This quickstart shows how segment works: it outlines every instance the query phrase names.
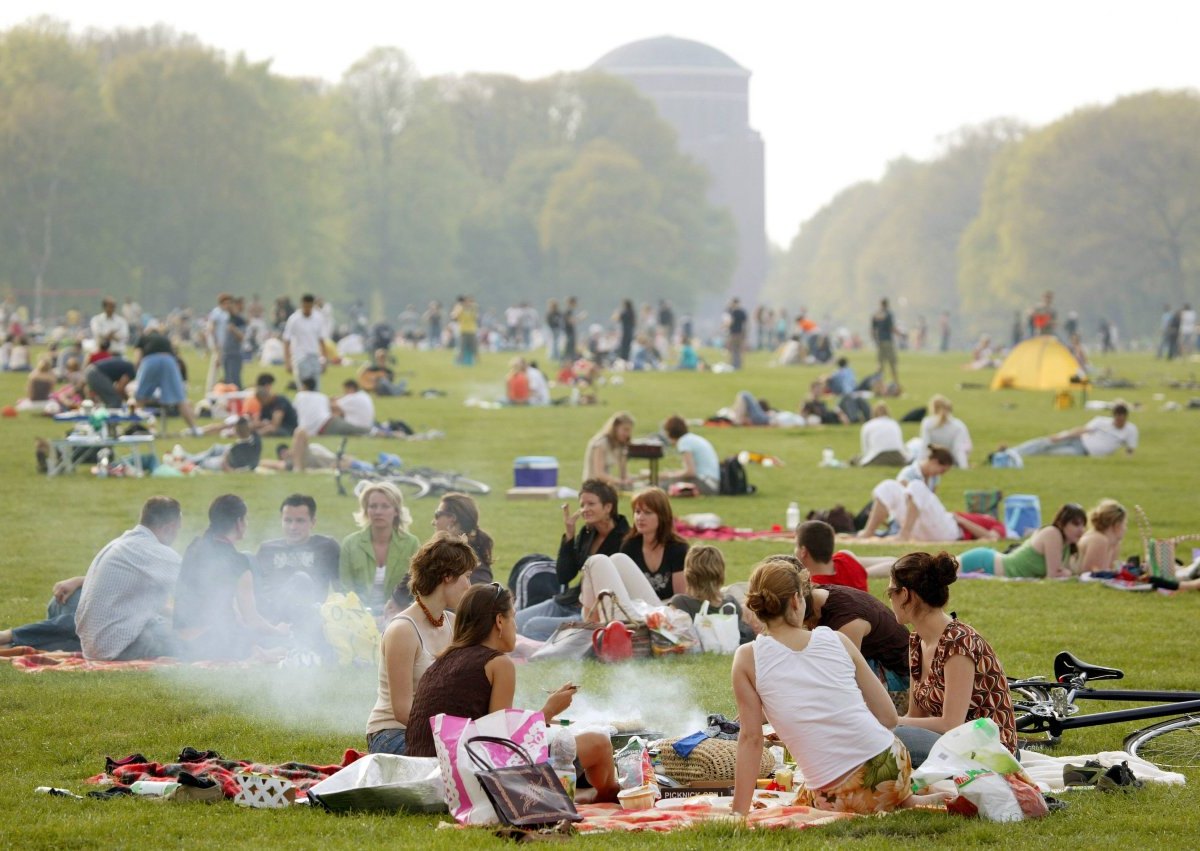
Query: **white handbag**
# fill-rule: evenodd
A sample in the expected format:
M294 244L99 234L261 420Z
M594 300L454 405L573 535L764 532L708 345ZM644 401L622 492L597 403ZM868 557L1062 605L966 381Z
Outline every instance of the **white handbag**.
M734 604L726 602L717 612L709 612L709 603L706 599L694 619L693 624L700 641L702 650L707 653L733 654L737 649L740 641L739 618ZM726 609L731 610L727 614Z

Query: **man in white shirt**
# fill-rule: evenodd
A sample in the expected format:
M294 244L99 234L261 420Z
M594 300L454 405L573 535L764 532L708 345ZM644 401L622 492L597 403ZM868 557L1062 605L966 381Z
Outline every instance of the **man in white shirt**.
M344 395L336 400L336 405L341 410L343 419L352 426L370 428L375 428L375 407L372 397L353 379L348 379L343 382Z
M314 310L315 296L306 293L301 299L301 308L290 315L284 325L283 337L285 349L285 360L292 371L298 386L306 378L313 378L314 388L319 387L320 376L323 369L324 333L324 318Z
M355 425L347 420L339 404L331 401L327 395L316 390L315 383L311 377L306 377L301 382L301 389L291 401L297 415L297 429L302 430L311 435L334 435L353 436L372 435L377 433L373 421L367 425Z
M163 613L179 576L181 558L171 547L181 528L182 513L179 502L169 497L157 496L147 500L143 507L138 525L107 545L94 559L85 576L75 618L76 628L85 658L92 660L128 660L173 655L175 651L174 633Z
M125 318L116 313L116 301L111 298L105 298L102 303L102 312L94 316L90 321L90 330L98 349L106 340L109 344L109 352L114 355L122 355L129 340L129 326Z
M1113 454L1123 447L1127 455L1132 455L1137 447L1139 435L1137 426L1128 421L1128 406L1123 402L1118 402L1113 405L1111 417L1095 417L1084 426L1028 441L1012 449L1023 457L1040 454L1046 455L1103 457Z
M885 466L901 466L907 464L909 459L900 425L891 415L886 403L877 402L872 409L872 417L860 427L860 455L850 463L860 466L876 465Z

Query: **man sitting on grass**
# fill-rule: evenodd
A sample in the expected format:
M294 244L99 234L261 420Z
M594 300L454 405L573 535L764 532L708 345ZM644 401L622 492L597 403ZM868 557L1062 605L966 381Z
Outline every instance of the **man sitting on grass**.
M254 558L253 576L257 608L267 620L294 623L314 616L314 605L323 602L338 580L340 546L338 541L330 537L314 533L317 505L313 496L297 493L284 498L279 514L284 537L263 542Z
M163 616L180 571L180 557L171 547L181 528L182 514L179 502L163 495L147 499L142 510L138 525L107 545L94 559L83 580L75 616L75 626L84 656L90 660L132 660L174 655L175 645L169 621Z
M253 430L248 419L241 417L235 421L234 430L237 440L234 444L215 444L204 452L189 455L188 459L202 469L214 472L253 472L259 464L262 448L262 436Z
M844 586L864 592L868 591L866 570L853 553L847 551L835 552L835 532L832 526L821 520L811 520L799 524L796 529L795 557L803 568L808 570L814 583L831 584Z

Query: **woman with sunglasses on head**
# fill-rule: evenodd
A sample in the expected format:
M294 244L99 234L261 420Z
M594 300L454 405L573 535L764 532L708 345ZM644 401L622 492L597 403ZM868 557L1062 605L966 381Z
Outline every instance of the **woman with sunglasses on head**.
M1083 536L1087 523L1087 516L1081 506L1071 503L1060 508L1051 525L1041 528L1012 552L1004 553L985 547L978 547L966 551L958 557L961 573L980 573L994 576L1016 578L1070 578L1077 567L1078 543Z
M454 608L470 586L469 576L477 564L476 554L459 536L439 531L413 557L403 599L411 596L413 602L389 620L382 637L377 700L367 722L368 751L404 755L413 697L421 677L451 640L455 615L447 609ZM393 593L392 604L399 606L400 586Z
M512 707L516 686L516 667L508 654L516 647L517 637L515 613L510 592L497 583L472 586L458 602L454 623L453 637L449 645L427 670L417 686L409 718L407 755L433 757L436 753L430 720L441 713L472 719ZM599 801L615 801L618 789L611 740L601 733L576 734L577 758ZM541 710L548 724L570 706L577 687L569 683L549 694Z
M948 588L957 578L959 565L955 557L944 551L935 556L923 551L902 556L893 566L887 593L897 620L914 628L909 640L910 698L908 714L899 719L899 724L925 728L941 734L971 720L990 717L999 728L1002 742L1012 753L1017 754L1015 716L1004 670L992 647L971 627L958 621L954 613L945 611L949 596Z
M491 566L493 562L493 539L479 527L479 512L476 504L470 496L459 493L448 493L442 497L431 522L436 533L445 533L464 540L476 556L477 563L470 573L470 584L490 583L493 578ZM407 572L393 593L392 599L385 610L385 617L390 617L413 602L413 598L409 592L409 576Z
M732 680L741 728L738 740L733 811L745 815L749 811L762 754L764 721L769 722L795 758L814 806L822 810L868 814L939 802L945 795L913 796L911 788L911 756L894 733L898 715L885 689L853 643L846 635L821 626L811 631L805 628L805 594L812 589L808 572L784 561L768 560L757 565L750 578L746 604L766 628L752 643L741 646L733 657Z

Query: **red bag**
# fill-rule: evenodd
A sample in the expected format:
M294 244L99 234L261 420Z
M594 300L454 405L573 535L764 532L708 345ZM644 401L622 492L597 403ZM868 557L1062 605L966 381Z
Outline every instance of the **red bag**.
M633 658L634 653L633 644L633 634L623 622L613 621L606 626L595 630L592 637L593 648L596 656L602 662L610 663L623 661Z

